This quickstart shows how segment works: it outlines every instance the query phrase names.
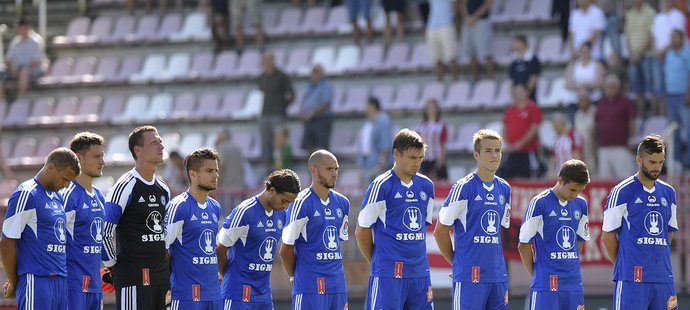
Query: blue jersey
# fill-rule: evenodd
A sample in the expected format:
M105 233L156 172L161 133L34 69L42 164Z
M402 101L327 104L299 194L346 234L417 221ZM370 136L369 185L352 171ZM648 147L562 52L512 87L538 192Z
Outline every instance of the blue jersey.
M433 182L421 174L414 175L409 183L405 183L395 174L394 170L389 170L376 178L369 186L363 198L362 205L358 218L358 226L372 229L374 243L371 266L371 276L378 277L413 278L429 276L429 266L426 248L426 225L431 225L434 193Z
M218 236L218 242L229 248L228 255L228 263L223 273L223 279L221 287L225 299L250 302L272 302L272 291L270 283L270 275L278 246L278 241L281 236L285 219L285 211L266 211L256 195L244 201L237 207L230 214L225 220Z
M66 277L67 273L66 264L66 246L67 238L65 214L61 197L58 193L47 191L35 178L22 183L10 197L2 229L3 237L18 239L16 244L17 250L17 275L21 276L28 273L38 276L52 276L56 275Z
M646 189L636 176L632 176L623 181L613 188L607 200L604 213L603 232L616 232L618 236L618 253L613 274L613 281L658 282L675 282L670 258L670 246L668 233L677 231L678 227L676 215L676 191L668 184L659 180L655 181L653 189Z
M90 193L76 181L72 181L68 187L60 192L64 201L64 209L66 214L67 248L68 290L95 293L102 293L100 274L102 245L104 233L104 221L105 215L104 211L105 199L101 192L95 186Z
M293 286L292 290L293 294L308 294L347 293L340 242L348 240L348 228L349 200L341 194L331 190L326 201L321 200L311 187L300 192L295 201L291 203L287 211L287 224L282 236L283 243L294 246L294 251L296 258Z
M454 282L507 282L507 273L503 250L500 227L510 228L510 201L511 189L508 183L500 177L495 177L490 184L484 183L475 172L470 174L459 180L453 186L439 213L439 222L444 225L454 227L454 254L452 267Z
M588 224L588 212L586 200L579 196L572 200L565 202L561 202L552 190L548 189L533 198L528 207L521 226L519 239L521 243L529 243L534 242L534 250L535 254L534 271L531 286L531 291L583 291L582 279L580 269L580 259L578 249L578 241L586 241L590 239Z
M197 202L188 191L173 198L166 208L166 246L171 258L171 274L170 278L172 299L194 301L212 301L221 299L216 250L216 239L220 214L220 207L217 201L209 197L203 204Z

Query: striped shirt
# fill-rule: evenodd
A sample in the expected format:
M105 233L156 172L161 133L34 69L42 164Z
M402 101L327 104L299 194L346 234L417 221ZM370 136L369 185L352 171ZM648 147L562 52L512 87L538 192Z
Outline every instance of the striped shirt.
M440 119L435 122L426 121L420 124L416 129L416 130L422 137L424 141L428 146L424 161L431 161L436 160L442 157L442 146L446 144L448 139L448 128L447 124L444 120Z
M650 37L650 33L654 19L656 15L656 11L645 2L640 9L631 8L626 14L624 33L629 43L631 53L635 53L640 54L644 52L649 41ZM651 56L652 52L651 49L645 54Z

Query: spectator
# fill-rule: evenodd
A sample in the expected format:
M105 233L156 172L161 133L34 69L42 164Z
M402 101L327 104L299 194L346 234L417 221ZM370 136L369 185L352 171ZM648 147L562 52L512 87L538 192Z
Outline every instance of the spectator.
M373 177L392 166L392 154L391 149L392 133L393 129L391 120L388 114L381 110L380 102L374 97L370 97L367 102L366 111L367 120L362 127L359 135L357 164L362 171L366 182L371 181Z
M564 42L568 39L569 33L569 20L571 13L571 1L556 0L552 0L552 6L551 15L554 17L558 17L559 21L559 27L561 34L562 39Z
M229 0L211 0L211 6L210 15L212 35L214 42L214 50L216 54L223 50L230 47L232 44L229 32Z
M4 152L1 146L0 147L0 170L4 176L4 180L10 181L14 181L14 174L13 172L7 163L5 157L3 156ZM0 120L0 134L1 132L2 126L2 122ZM0 104L2 104L2 99L0 99Z
M292 146L290 143L289 135L289 131L287 127L282 127L277 130L275 141L274 163L274 167L276 170L285 169L289 169L293 167L293 155Z
M630 154L628 147L628 142L634 137L636 128L635 121L636 114L634 105L628 98L621 94L621 84L619 79L614 75L608 75L605 80L604 85L604 96L599 102L597 106L595 121L596 131L598 143L598 165L599 177L604 178L624 178L631 174L634 168L631 160L629 160Z
M580 50L581 46L586 42L591 42L592 56L596 59L602 59L601 42L601 33L606 29L606 19L603 11L590 0L577 0L578 8L572 11L569 20L569 38L568 42L571 55L576 55L576 51Z
M585 41L580 48L579 57L568 64L565 75L566 84L566 88L572 91L586 90L592 96L596 98L597 97L595 93L601 88L605 72L604 66L597 60L592 57L591 43Z
M596 106L592 105L590 100L589 95L586 91L582 90L577 93L577 104L578 108L574 117L574 127L578 134L582 140L584 160L589 168L593 171L596 171L596 143L595 139L596 135L595 128Z
M690 78L690 48L684 45L684 33L680 30L673 30L672 37L671 47L665 55L664 66L664 70L666 83L667 103L667 121L678 123L679 129L675 131L674 144L675 149L672 155L677 162L681 162L686 166L690 166L690 151L687 152L685 158L681 158L682 132L690 135L690 108L686 105L690 100L690 92L688 92L688 85Z
M312 71L311 78L304 93L300 116L304 124L304 131L302 143L302 149L307 150L309 155L318 149L329 149L330 136L333 122L331 107L333 102L334 90L330 81L324 77L324 68L319 64L314 64Z
M358 25L358 15L361 14L366 21L366 38L368 43L371 43L373 40L373 28L371 18L371 12L372 0L346 0L349 18L352 25L353 40L356 45L360 44L361 31Z
M429 0L415 0L416 4L417 2L418 12L425 28L428 23L429 16L430 12L430 4ZM458 1L454 1L455 4Z
M537 56L528 50L528 44L527 39L523 34L519 34L513 37L512 46L515 56L510 66L509 73L512 85L521 84L526 85L531 100L536 101L536 89L539 76L541 72L541 64Z
M261 17L261 5L263 0L230 0L230 9L231 21L233 24L235 31L235 40L238 53L242 53L245 46L244 26L245 18L248 17L250 22L255 30L255 42L259 50L263 51L265 46L264 43L264 36Z
M620 32L621 21L618 12L623 12L623 0L598 0L597 2L599 7L605 15L605 20L606 22L604 32L602 36L602 41L608 39L611 45L612 51L618 58L622 57L621 51L622 49L621 45Z
M218 193L221 195L219 200L222 210L222 215L225 216L229 215L232 207L236 206L240 201L244 200L245 180L246 173L244 163L246 160L243 154L242 147L232 141L232 133L228 130L221 130L216 137L216 148L220 157L219 164L220 184Z
M6 72L0 72L0 100L5 98L5 83L10 80L15 80L18 84L18 97L24 97L27 95L30 83L36 80L44 74L41 65L45 57L44 52L44 41L39 35L32 31L30 21L25 17L19 19L17 26L17 36L11 41L5 58L6 66Z
M549 173L550 177L554 178L558 178L558 173L562 164L571 159L583 160L582 147L582 140L579 134L569 124L565 115L561 113L554 113L552 116L552 125L556 134L553 149L553 153Z
M494 68L493 59L490 50L490 45L492 38L492 26L489 17L493 0L463 0L464 2L461 8L461 13L462 17L465 22L462 28L462 45L464 49L464 54L470 56L472 76L474 81L479 81L479 65L478 61L484 61L486 68L486 74L488 79L493 79L493 72Z
M260 89L264 94L263 107L259 122L261 134L263 163L269 168L272 166L273 146L275 126L281 125L285 122L287 106L294 100L294 93L291 80L284 72L275 67L273 54L267 53L263 55L262 64L264 70L258 80Z
M420 134L427 145L427 151L421 164L419 172L427 176L433 180L447 180L446 151L446 145L448 138L448 125L442 118L440 109L438 103L435 99L430 99L426 104L423 113L423 122L417 127L416 131Z
M169 157L164 169L163 174L163 178L170 190L173 195L177 195L183 192L188 188L189 184L186 172L184 163L184 159L178 151L173 151L169 153Z
M404 16L405 14L406 0L382 0L382 5L384 10L385 16L384 41L385 46L390 46L392 41L392 32L391 15L394 11L397 20L396 25L396 35L398 42L404 42L404 26L405 20Z
M135 4L136 0L127 0L127 8L128 12L130 15L134 14ZM158 8L161 13L165 12L167 7L167 4L168 0L158 0ZM147 14L151 14L153 5L153 0L145 0L145 9ZM182 10L182 0L176 0L176 6L177 10Z
M655 56L652 62L653 85L656 97L660 98L664 95L663 62L666 51L670 48L672 31L678 29L684 31L686 23L685 16L678 10L674 6L673 0L663 1L663 11L658 13L654 19L651 31Z
M635 99L638 107L638 112L641 112L644 105L644 95L648 93L656 95L653 88L654 83L652 73L653 51L650 40L650 35L656 12L645 0L635 0L632 7L627 12L625 18L625 26L624 30L629 57L628 75L630 90L637 95ZM652 96L653 105L656 105L657 98Z
M427 4L431 7L426 32L426 38L432 60L436 65L436 76L439 81L443 81L444 77L445 65L448 63L450 67L451 76L454 81L457 80L458 69L457 62L457 36L453 16L454 11L453 7L456 2L451 0L432 0Z
M534 101L530 100L526 87L522 84L517 84L513 86L513 94L515 102L507 108L503 118L503 135L506 144L504 148L507 154L506 163L501 165L499 176L505 178L533 178L538 176L541 167L537 154L539 144L538 129L542 119L542 113L540 109Z

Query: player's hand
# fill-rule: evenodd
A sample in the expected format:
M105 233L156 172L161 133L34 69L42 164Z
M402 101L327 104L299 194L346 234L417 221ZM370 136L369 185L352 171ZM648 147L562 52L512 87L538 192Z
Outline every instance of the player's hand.
M115 289L113 283L113 271L106 267L100 270L100 273L102 281L102 288L103 292L105 292L111 294L115 292Z
M169 290L166 292L165 301L166 306L171 304L172 302L171 291Z
M11 283L9 280L7 281L6 281L3 287L4 297L8 299L15 299L16 284Z

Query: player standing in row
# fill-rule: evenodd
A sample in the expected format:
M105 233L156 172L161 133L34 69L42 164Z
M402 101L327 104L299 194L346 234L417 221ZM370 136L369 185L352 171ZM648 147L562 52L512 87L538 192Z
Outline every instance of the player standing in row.
M371 273L365 309L433 309L433 296L430 279L430 271L426 248L426 225L431 225L434 191L433 182L418 172L426 150L426 145L419 134L409 129L403 129L394 136L393 147L394 167L380 175L370 184L364 195L356 229L356 236L359 247L364 257L371 265Z
M561 309L565 310L584 309L584 293L580 265L580 254L584 247L584 241L590 241L587 201L579 195L590 181L588 169L583 161L571 159L561 165L557 183L551 188L544 191L532 198L521 225L518 248L523 264L532 278L530 290L530 309Z
M207 148L199 148L186 157L184 164L190 184L189 190L173 198L166 208L166 246L170 257L171 281L171 310L183 309L188 310L222 310L222 301L218 273L218 262L216 254L216 239L221 208L218 202L209 196L209 192L217 188L219 175L219 156L215 150Z
M292 310L311 309L338 310L347 309L347 291L340 242L348 240L348 219L350 203L346 197L333 190L337 182L339 167L336 157L326 150L318 150L310 155L308 165L312 180L311 187L301 191L294 202L289 205L287 212L286 227L283 231L280 253L285 271L291 277L292 287Z
M616 282L613 303L613 309L633 310L638 309L678 309L678 303L674 285L674 277L670 257L670 246L674 232L678 230L676 214L676 190L668 184L658 179L665 160L665 148L663 139L657 135L648 135L638 144L636 160L639 169L636 174L624 180L612 189L605 206L602 238L609 258L614 265L612 280Z
M104 247L103 264L112 271L116 295L117 309L135 309L160 310L165 309L165 299L169 286L170 275L166 255L164 228L165 207L170 197L169 189L163 181L155 176L157 166L163 162L163 144L156 128L152 126L141 126L133 130L129 136L129 149L135 161L135 167L121 176L106 196ZM116 249L113 240L117 234Z
M0 252L7 280L4 286L4 297L12 299L17 298L18 309L36 309L61 310L67 308L67 291L66 244L67 240L65 211L62 206L62 197L56 192L69 185L80 172L79 162L75 153L66 148L58 148L48 155L43 167L34 178L20 184L10 197L2 229L2 239L0 239Z
M259 194L244 201L237 206L225 220L219 233L216 252L218 257L218 271L222 276L221 291L224 298L224 310L273 310L272 293L270 282L270 275L285 221L285 212L290 202L294 201L300 191L300 182L296 173L288 169L281 169L271 173L265 182L265 190Z
M104 210L105 200L101 191L93 186L93 179L102 176L105 163L104 158L104 140L102 136L88 132L83 132L75 135L71 141L70 148L78 157L82 171L72 183L60 192L63 198L66 217L67 245L68 297L68 309L73 310L101 310L102 290L100 273L102 253L102 244L104 233L104 222L105 214Z
M452 264L453 288L453 309L507 309L508 301L507 271L504 257L500 227L509 228L510 222L510 202L511 188L507 182L495 174L500 165L502 154L502 138L497 132L487 129L481 129L473 135L474 157L477 162L477 170L456 182L451 189L440 211L434 235L440 250L446 260ZM454 249L450 237L450 227L454 228Z

